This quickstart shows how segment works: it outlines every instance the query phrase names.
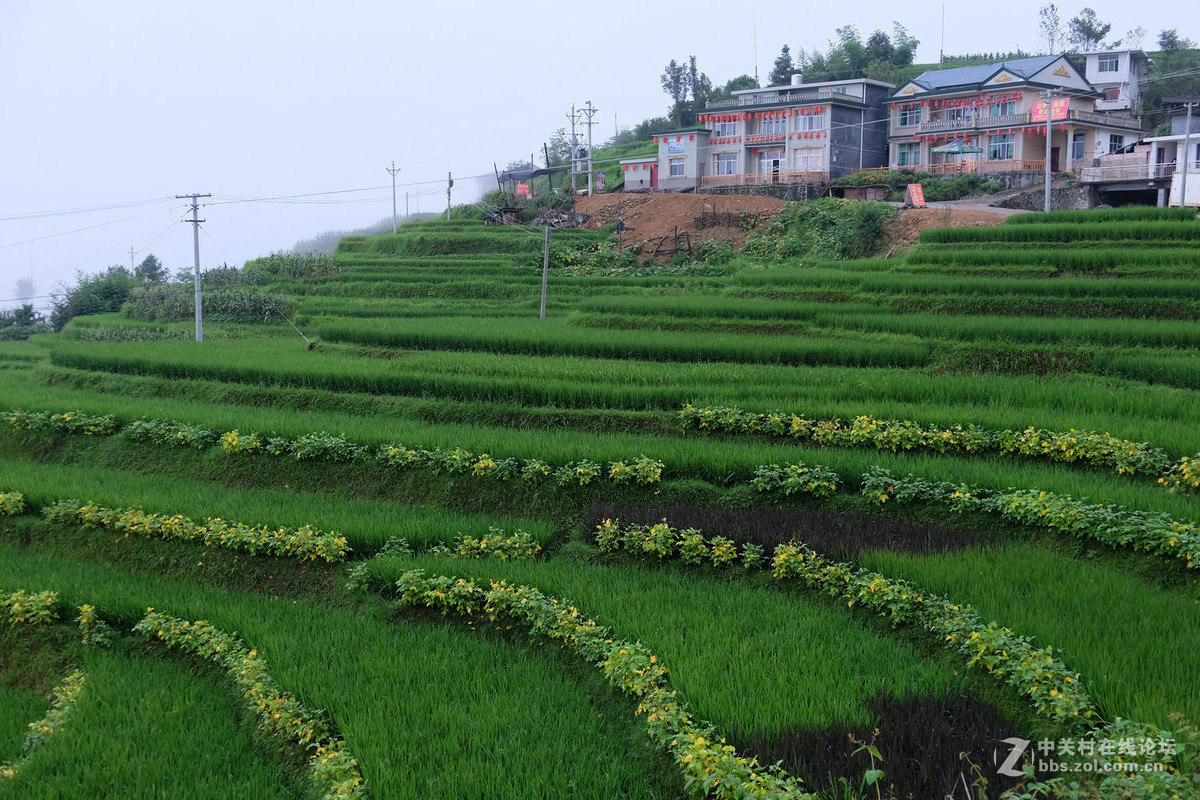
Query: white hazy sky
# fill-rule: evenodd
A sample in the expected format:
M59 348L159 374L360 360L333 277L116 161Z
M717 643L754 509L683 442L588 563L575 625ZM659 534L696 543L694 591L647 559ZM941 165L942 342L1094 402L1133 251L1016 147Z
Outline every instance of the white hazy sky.
M85 273L155 253L171 271L193 264L192 231L180 193L209 193L200 240L202 266L237 265L322 232L362 227L392 214L390 162L402 169L397 178L398 210L427 211L444 209L446 172L455 173L455 202L472 200L494 168L538 152L572 107L592 100L597 108L595 142L668 108L658 80L668 60L694 56L716 85L756 68L765 77L782 46L825 51L838 26L854 25L865 39L877 28L890 34L895 19L920 41L917 62L936 62L942 35L942 5L862 1L844 6L808 2L753 6L707 0L612 1L603 3L425 2L226 0L187 3L158 0L0 0L0 307L11 306L17 278L32 276L39 296ZM1042 49L1037 26L1040 3L1015 0L1006 4L947 3L944 9L946 54ZM1171 0L1130 3L1096 0L1090 3L1116 39L1138 24L1150 29L1142 45L1152 50L1160 28L1171 27L1196 40L1200 15ZM1084 7L1058 3L1063 23ZM266 198L343 192L283 201Z

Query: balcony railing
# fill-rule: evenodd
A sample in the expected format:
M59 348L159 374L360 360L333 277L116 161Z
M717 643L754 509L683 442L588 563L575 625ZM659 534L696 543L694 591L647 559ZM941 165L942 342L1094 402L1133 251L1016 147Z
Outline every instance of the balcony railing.
M977 131L1024 127L1032 125L1043 125L1045 122L1033 123L1030 112L1025 113L996 116L984 116L966 119L948 120L927 120L915 126L894 126L891 135L896 136ZM1072 110L1066 120L1057 121L1053 124L1083 123L1140 132L1146 130L1139 121L1118 115Z
M749 135L745 137L745 145L755 145L775 143L784 143L787 139L787 133L770 133L766 134Z
M814 102L839 98L856 102L863 103L862 97L845 92L836 92L830 89L821 89L798 92L788 92L765 101L759 96L749 95L723 100L706 102L706 109L713 110L758 106L770 106Z
M1176 162L1162 163L1128 164L1096 167L1084 167L1079 170L1080 183L1095 183L1156 180L1171 178L1176 172L1177 166ZM1195 175L1200 179L1196 172L1200 167L1200 162L1195 162L1189 172L1189 177Z
M977 160L909 165L894 167L882 167L859 169L852 169L852 173L867 172L885 172L896 171L921 172L936 175L949 175L970 173L1025 172L1044 172L1045 159L1006 159L1004 160Z
M798 183L824 183L828 181L828 174L824 172L812 171L782 171L776 172L750 173L731 175L703 176L701 180L701 187L740 186Z

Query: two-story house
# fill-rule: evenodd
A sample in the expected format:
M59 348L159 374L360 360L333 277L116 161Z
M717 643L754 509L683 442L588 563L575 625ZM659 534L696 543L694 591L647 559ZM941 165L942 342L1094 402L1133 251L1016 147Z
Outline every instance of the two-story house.
M1096 112L1096 102L1104 97L1064 55L1050 55L958 68L928 71L901 87L891 98L890 165L894 168L913 168L937 174L968 172L1042 172L1048 154L1052 172L1091 165L1100 155L1121 150L1141 137L1144 129L1129 110ZM937 152L948 145L960 152Z
M823 183L858 169L884 166L887 160L886 101L894 85L867 79L806 83L796 74L789 85L736 91L730 99L708 103L698 122L706 128L662 132L654 136L660 150L654 159L631 159L621 162L626 174L626 188L656 188L673 191L723 186L747 186L781 183Z

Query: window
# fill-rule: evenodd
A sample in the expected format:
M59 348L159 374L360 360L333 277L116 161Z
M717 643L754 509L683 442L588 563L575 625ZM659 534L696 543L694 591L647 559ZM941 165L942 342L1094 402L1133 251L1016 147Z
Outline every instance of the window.
M1124 135L1116 135L1114 134L1109 136L1109 153L1116 153L1124 148Z
M761 120L760 127L760 133L765 134L783 134L787 132L787 119L781 116L773 118L768 118Z
M1000 102L994 102L989 105L989 116L994 117L1011 115L1016 113L1016 102L1011 100Z
M902 143L897 146L897 165L901 167L919 165L920 161L921 145L918 143Z
M685 171L686 159L682 157L678 158L669 158L669 177L685 177Z
M1103 90L1103 101L1116 101L1120 99L1120 87L1108 87Z
M1114 72L1118 71L1119 57L1114 54L1110 55L1102 55L1098 57L1098 72Z
M902 108L899 112L897 127L906 127L918 125L921 121L921 108L919 106L907 109Z
M713 136L718 137L732 137L738 135L738 121L719 121L715 123Z
M732 175L737 174L737 153L732 152L726 153L718 153L715 157L715 175Z
M974 106L964 106L962 107L955 107L947 109L945 119L950 120L970 120L975 118L976 114Z
M796 117L796 131L811 131L824 129L824 118L823 113L817 113L815 114L809 114Z
M1072 133L1071 154L1072 161L1083 160L1085 156L1086 140L1086 134L1082 133Z
M1010 134L988 136L988 160L1011 160L1014 156L1014 136Z
M807 172L819 172L823 171L823 148L806 147L795 150L794 161L796 170Z

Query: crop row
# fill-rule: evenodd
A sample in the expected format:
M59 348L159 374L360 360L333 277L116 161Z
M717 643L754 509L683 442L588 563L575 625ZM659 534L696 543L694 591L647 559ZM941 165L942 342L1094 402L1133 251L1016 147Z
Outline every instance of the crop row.
M1200 288L1194 280L1124 278L1118 281L1097 279L1093 277L1027 278L957 275L927 275L902 272L853 271L845 268L848 264L840 267L782 268L767 270L744 270L733 276L734 285L724 291L727 296L737 296L746 291L786 294L796 289L841 296L850 291L875 295L962 295L1066 297L1103 297L1126 298L1153 297L1179 300L1200 298ZM1200 259L1193 248L1174 251L1150 251L1154 253L1177 253L1176 257ZM947 258L961 252L964 257L978 258L977 250L965 251L944 251ZM1032 258L1029 250L1012 251L1012 259Z
M1131 793L1123 796L1182 797L1189 787L1193 754L1158 728L1120 718L1103 723L1082 684L1082 675L1071 672L1050 647L1034 648L1032 639L992 623L984 624L978 612L970 606L952 603L912 584L847 564L832 562L795 541L777 547L771 560L772 577L777 583L797 578L810 587L855 605L867 608L889 619L893 625L911 625L932 632L946 647L952 647L966 657L968 665L980 667L1013 686L1030 698L1038 712L1080 730L1088 728L1098 754L1120 754L1124 763L1170 762L1170 773L1148 777L1135 768L1117 773L1115 790ZM704 554L711 555L714 566L735 567L735 544L721 536L707 538L694 529L674 530L665 522L652 526L622 526L607 519L597 529L597 543L606 552L624 550L638 556L671 557L673 548L685 562L697 563ZM761 550L746 545L742 567L757 567Z
M1130 548L1183 562L1187 568L1200 568L1200 534L1194 524L1173 520L1166 514L1132 510L1031 489L990 490L947 482L930 481L913 475L898 477L881 467L863 475L862 494L877 504L920 501L942 504L957 512L981 512L997 514L1009 521L1098 541L1115 548Z
M929 347L918 343L874 343L833 337L790 340L760 335L699 335L683 332L657 332L651 337L643 331L605 331L576 327L559 320L507 319L501 326L482 328L474 318L445 318L435 327L425 321L387 320L348 320L323 324L317 330L325 340L391 347L461 350L481 350L486 352L628 358L656 361L727 361L749 363L810 365L835 364L862 366L919 366L928 362Z
M306 526L296 529L256 526L214 518L199 522L177 515L148 513L139 508L111 508L69 500L63 500L42 509L46 520L63 525L79 525L89 529L99 529L158 538L197 542L212 546L243 550L255 555L260 552L276 556L325 561L332 563L343 561L351 549L345 537L333 532L322 531Z
M1163 207L1129 206L1120 208L1075 210L1059 210L1042 213L1018 214L1009 216L1005 221L1005 225L1034 225L1065 222L1084 223L1177 221L1195 223L1197 219L1196 211L1188 207Z
M551 479L559 485L585 485L600 477L617 484L654 484L660 482L664 466L663 462L641 455L632 459L610 462L605 466L587 459L556 466L537 459L494 458L486 453L473 453L462 448L410 448L398 443L375 447L354 442L344 437L324 432L305 434L295 438L241 433L236 430L218 433L203 426L174 421L138 419L123 426L111 415L98 416L76 411L58 414L43 412L12 411L0 413L0 417L16 430L51 430L89 435L126 435L131 439L155 444L205 448L220 444L225 453L250 455L261 453L303 460L340 461L376 461L392 466L427 470L433 473L467 474L504 480L517 478L530 483Z
M994 428L1026 426L1025 419L1037 414L1042 426L1079 427L1107 429L1123 425L1144 440L1159 440L1160 446L1189 453L1200 447L1193 433L1200 424L1200 414L1190 396L1166 386L1145 386L1134 392L1090 376L1066 376L1054 383L1033 377L941 374L928 376L911 370L834 367L800 367L721 363L667 363L456 352L406 352L403 358L363 358L328 347L316 353L304 349L302 342L267 337L257 342L254 358L248 358L244 343L217 341L198 348L179 342L121 345L60 342L51 351L55 365L73 369L152 376L172 380L206 380L331 392L452 398L459 401L622 409L676 409L688 402L729 405L754 402L763 407L798 403L833 414L864 407L863 382L872 387L871 408L900 407L890 414L904 416L936 410L944 418L984 416ZM13 388L5 393L10 408L21 402L16 389L20 375L13 375ZM1166 369L1172 359L1154 359L1154 370ZM1129 358L1132 367L1145 357Z
M405 573L396 584L403 605L433 607L445 613L452 611L466 615L486 615L489 619L512 618L527 627L532 635L547 636L601 669L609 683L638 700L637 714L645 714L650 738L671 753L683 774L685 788L693 794L725 798L792 798L814 800L815 796L803 791L797 781L753 760L739 757L734 747L725 743L711 726L697 721L667 680L667 669L643 644L611 639L607 629L580 614L579 610L529 587L493 582L488 590L477 586L471 581L444 576L426 576L422 569Z
M321 788L321 797L336 800L365 797L366 793L356 760L345 745L317 715L307 709L290 693L282 691L268 672L266 661L253 649L248 648L237 636L219 630L202 620L192 622L150 610L134 627L134 631L219 665L225 669L258 714L259 727L266 735L280 738L306 751L310 779Z
M746 412L734 407L698 407L688 403L678 414L684 430L776 436L823 446L868 447L893 452L917 450L941 453L1017 455L1110 468L1115 474L1157 477L1160 484L1190 492L1200 485L1200 470L1195 457L1184 457L1173 464L1167 452L1146 444L1088 431L1052 431L1030 427L1020 430L989 430L974 425L946 427L922 424L911 420L884 420L861 416L849 421L840 418L812 419L793 413L774 411L763 413Z
M1000 242L1025 243L1089 241L1093 242L1161 240L1168 241L1192 241L1200 238L1200 225L1195 222L1161 221L1154 222L1121 221L1108 223L1081 223L1061 222L1038 225L1005 225L989 227L955 228L935 228L922 231L919 238L922 243L980 242Z
M29 729L22 745L23 760L19 761L8 761L0 762L0 779L16 779L25 760L50 737L60 732L77 704L85 682L85 672L77 669L68 674L64 680L52 689L51 705L44 717L28 724Z
M1078 675L1052 656L1051 649L1034 650L1028 637L1018 636L994 623L985 625L972 607L955 604L901 580L890 579L882 575L826 559L800 543L794 542L777 546L770 558L773 579L779 581L800 577L807 584L848 602L851 607L857 603L887 617L894 624L919 625L967 655L969 665L978 665L1015 686L1033 701L1037 710L1062 723L1091 719L1096 713ZM733 566L738 559L734 543L722 536L707 538L694 529L676 530L667 525L620 527L619 521L606 520L597 528L597 545L605 552L624 550L638 555L668 558L677 554L685 563L696 563L708 557L715 566ZM742 566L748 569L756 566L763 552L749 544L742 549Z

